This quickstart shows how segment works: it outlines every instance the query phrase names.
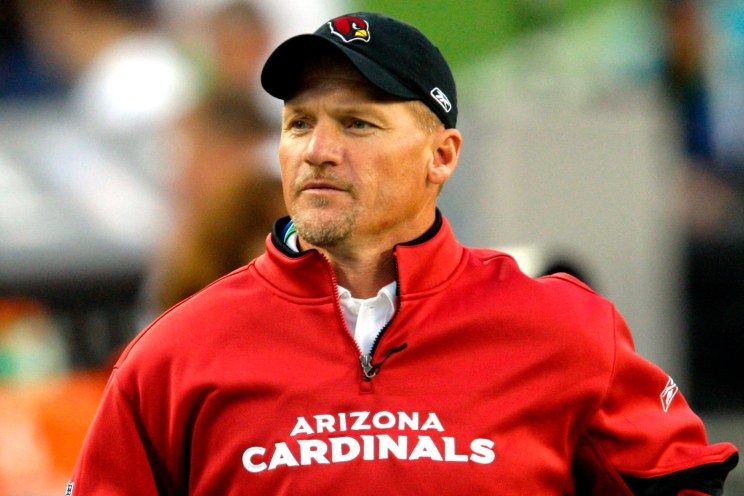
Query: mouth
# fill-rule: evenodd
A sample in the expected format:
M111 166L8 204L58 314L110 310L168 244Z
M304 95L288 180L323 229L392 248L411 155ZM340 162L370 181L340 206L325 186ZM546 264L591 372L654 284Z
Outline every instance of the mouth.
M342 193L346 189L334 183L328 181L318 180L311 180L304 183L300 189L301 192L310 192L325 193L337 191Z

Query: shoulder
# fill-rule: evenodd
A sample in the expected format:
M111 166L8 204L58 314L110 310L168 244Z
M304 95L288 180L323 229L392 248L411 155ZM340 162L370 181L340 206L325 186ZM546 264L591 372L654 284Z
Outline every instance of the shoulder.
M115 368L128 369L152 368L155 363L166 362L203 355L219 345L221 334L233 332L240 327L246 310L252 306L260 305L266 299L261 297L261 285L253 274L253 262L224 276L188 298L175 305L159 316L135 337L120 356Z
M522 271L515 258L504 252L486 249L468 249L471 255L470 269L464 279L468 289L463 292L468 299L476 299L481 304L488 302L489 312L508 317L512 325L517 325L536 336L542 336L548 339L557 339L572 345L613 348L617 325L621 320L613 303L595 291L587 284L575 277L565 273L557 273L539 277L532 277Z
M602 306L609 306L613 305L586 283L572 275L561 272L535 277L528 274L523 271L516 259L508 253L497 250L481 248L465 248L470 256L470 274L481 272L491 286L507 288L512 291L526 292L540 299L536 301L544 302L543 298L557 298L566 303L566 297L569 301L576 300L590 302Z

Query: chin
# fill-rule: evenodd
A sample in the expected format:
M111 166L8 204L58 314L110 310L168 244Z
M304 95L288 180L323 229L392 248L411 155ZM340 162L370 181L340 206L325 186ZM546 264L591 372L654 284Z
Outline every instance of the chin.
M337 245L350 237L353 231L354 225L354 217L347 211L331 210L317 211L317 209L299 211L298 213L292 216L299 235L301 239L313 245L321 247L329 247Z

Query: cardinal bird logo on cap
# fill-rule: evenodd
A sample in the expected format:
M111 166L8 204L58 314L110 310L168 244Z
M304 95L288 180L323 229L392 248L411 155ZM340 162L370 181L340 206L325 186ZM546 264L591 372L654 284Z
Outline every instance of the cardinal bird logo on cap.
M351 16L344 16L332 20L328 22L329 27L331 32L342 39L346 43L357 41L369 42L370 38L370 33L369 24L364 20L360 18Z

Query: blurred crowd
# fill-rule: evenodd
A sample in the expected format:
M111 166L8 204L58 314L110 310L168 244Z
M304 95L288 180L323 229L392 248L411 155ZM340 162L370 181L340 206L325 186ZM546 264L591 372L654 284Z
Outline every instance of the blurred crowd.
M669 3L667 13L669 41L666 73L669 92L673 99L687 158L685 180L678 208L687 231L685 282L687 289L687 324L691 350L689 364L692 381L700 405L710 409L744 409L744 399L738 379L741 375L740 354L744 346L744 215L744 2L737 0L710 1L676 0Z
M744 4L736 1L703 2L692 0L675 0L668 6L669 37L668 80L670 92L675 101L691 171L687 199L681 207L687 217L691 235L697 238L730 237L744 238Z
M62 284L53 285L46 264L74 264L59 254L28 263L47 276L40 290L0 274L0 455L0 495L43 494L59 492L73 463L111 365L121 347L154 316L259 254L273 220L285 214L275 149L279 106L261 93L257 74L270 47L291 33L311 30L331 16L347 9L341 2L252 0L3 0L0 4L0 196L18 198L17 212L0 201L0 246L22 257L34 252L31 241L52 235L59 224L74 223L64 209L38 234L22 216L34 211L28 198L20 196L19 168L33 172L43 187L64 192L69 212L87 212L93 220L75 232L79 244L65 245L65 257L86 256L91 275L61 275ZM696 338L727 360L741 348L744 313L744 3L740 1L662 0L665 74L686 151L686 194L678 208L688 230L690 245L689 283L698 307L691 319ZM105 267L113 258L132 261L122 269L128 276L108 281L85 249L89 239ZM699 381L721 380L698 362ZM20 123L36 115L29 132L19 133Z
M0 143L0 177L14 177L14 171L38 173L41 194L65 196L63 207L81 217L93 217L76 242L56 246L59 253L38 251L27 229L9 215L0 221L6 253L41 253L35 265L67 265L64 252L91 252L87 264L57 274L43 269L36 281L22 271L14 278L5 273L0 291L0 433L6 440L0 447L0 495L57 494L65 483L111 367L122 347L153 317L259 254L274 220L285 215L274 144L279 106L260 93L257 75L270 44L295 31L308 30L336 11L334 2L219 0L166 1L134 0L12 0L0 2L0 125L8 126ZM106 277L106 259L126 259L126 279ZM20 197L15 182L0 180L7 204ZM17 116L32 116L30 127L12 138ZM60 216L56 223L82 223L78 218ZM100 251L103 265L93 270Z

